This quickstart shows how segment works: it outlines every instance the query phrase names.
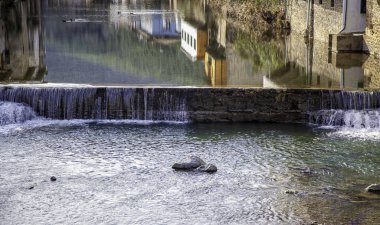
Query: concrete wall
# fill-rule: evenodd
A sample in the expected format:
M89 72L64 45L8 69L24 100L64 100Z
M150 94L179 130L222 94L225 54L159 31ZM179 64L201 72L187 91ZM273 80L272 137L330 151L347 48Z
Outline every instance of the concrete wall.
M371 54L375 55L376 58L380 58L380 1L378 0L367 0L367 25L365 31L365 47Z

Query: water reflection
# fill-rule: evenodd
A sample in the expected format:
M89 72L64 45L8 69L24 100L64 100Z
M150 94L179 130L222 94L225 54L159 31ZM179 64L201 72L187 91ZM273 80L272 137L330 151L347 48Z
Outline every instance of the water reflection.
M40 1L0 1L0 82L42 82L46 73L46 67L44 63L44 51L43 28L41 18L41 8Z
M1 82L21 81L65 83L76 83L118 85L159 85L226 86L276 88L330 88L347 89L378 88L380 84L378 64L378 60L365 55L355 54L338 54L329 52L328 43L305 40L304 36L294 32L284 37L271 36L269 32L253 29L247 32L239 28L238 24L229 22L226 8L222 7L216 12L211 10L205 0L144 0L140 1L128 0L40 0L42 1L8 3L2 0L2 6L0 26L3 30L0 34L1 68ZM46 73L45 62L49 69L49 76L44 77ZM45 60L45 42L46 44L46 63Z

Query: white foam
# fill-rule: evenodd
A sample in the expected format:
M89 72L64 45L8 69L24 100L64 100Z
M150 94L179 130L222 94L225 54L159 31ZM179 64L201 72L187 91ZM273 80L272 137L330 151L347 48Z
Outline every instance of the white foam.
M365 140L369 140L380 141L380 129L378 128L359 128L361 129L353 128L338 128L338 129L334 131L327 134L330 137L334 137L347 138L352 139L352 138L356 139Z
M327 130L332 130L326 134L331 137L352 138L364 140L380 140L380 110L323 110L319 111L310 113L311 118L310 122L320 126L317 128Z
M34 119L37 117L35 112L33 111L31 107L25 105L20 103L6 102L1 102L0 100L0 126L2 125L6 125L10 124L19 123L25 122L25 121Z
M142 120L85 120L81 119L65 120L55 120L42 118L38 118L21 123L8 124L0 127L0 134L5 135L15 135L15 134L35 129L46 127L64 127L87 126L91 124L108 125L106 124L117 125L144 125L161 124L165 124L178 125L185 124L188 122L168 121L164 121Z

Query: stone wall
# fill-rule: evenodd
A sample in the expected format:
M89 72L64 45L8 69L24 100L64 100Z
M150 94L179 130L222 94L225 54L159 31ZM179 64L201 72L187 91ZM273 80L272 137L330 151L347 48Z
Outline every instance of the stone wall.
M380 85L380 63L378 59L374 59L376 58L374 56L370 56L365 62L363 66L364 70L364 86L369 89L379 89Z
M367 24L365 34L365 43L366 47L371 54L373 54L376 58L380 58L380 1L378 0L367 0Z
M335 0L334 7L331 7L331 0L323 0L321 5L319 1L315 0L311 10L310 16L310 20L313 21L313 30L314 38L324 42L328 42L329 34L335 34L339 33L342 29L343 25L343 0ZM307 1L303 0L289 0L288 13L288 19L290 20L291 26L291 30L304 35L307 27L307 11L308 6Z
M367 109L380 107L380 93L356 92L308 89L277 89L233 88L142 88L132 87L128 88L94 87L79 88L71 87L62 88L46 87L16 87L6 86L0 88L0 101L7 101L24 103L29 105L41 116L57 119L119 119L160 120L175 120L197 122L267 122L290 123L309 123L309 112L317 111L323 109Z

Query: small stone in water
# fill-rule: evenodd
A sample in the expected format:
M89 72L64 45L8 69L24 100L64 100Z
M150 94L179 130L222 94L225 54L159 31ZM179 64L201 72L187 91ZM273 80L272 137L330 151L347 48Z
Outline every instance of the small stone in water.
M34 183L30 185L29 185L28 189L30 190L34 189L37 185L38 184Z
M54 176L53 175L50 179L50 181L54 182L55 181L58 179Z
M366 188L366 191L372 193L380 194L380 184L372 184Z
M192 156L190 159L192 160L190 162L182 163L175 163L172 167L173 169L178 170L186 170L188 171L193 170L201 166L205 165L205 162L203 160L196 156Z
M217 171L217 167L215 165L211 164L207 164L200 158L196 156L192 156L190 162L182 163L176 163L171 167L176 170L192 171L205 172L209 173L213 173Z
M287 194L297 194L300 192L292 190L288 190L284 192Z

